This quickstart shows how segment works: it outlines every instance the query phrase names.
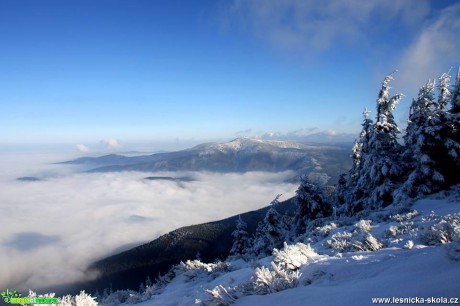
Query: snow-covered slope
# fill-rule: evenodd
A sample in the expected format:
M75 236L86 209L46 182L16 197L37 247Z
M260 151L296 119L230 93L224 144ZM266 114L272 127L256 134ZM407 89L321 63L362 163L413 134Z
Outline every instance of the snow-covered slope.
M139 291L123 290L104 294L96 299L101 305L135 304L141 306L218 305L252 306L257 305L354 305L423 303L428 304L458 304L460 295L460 185L450 190L419 200L409 209L397 212L391 209L375 212L364 219L341 219L319 223L297 241L288 243L280 250L274 249L272 256L244 261L240 258L231 258L223 262L203 263L198 260L187 261L174 267L165 275L157 279L155 283L141 284ZM60 305L71 305L69 301L80 299L77 305L96 305L95 299L83 293L75 297L68 296L60 299Z
M212 264L190 261L177 266L159 281L140 293L122 291L116 292L102 300L102 304L133 303L144 306L157 305L267 305L370 305L377 298L411 298L433 304L445 301L455 302L460 295L459 287L460 277L460 187L450 192L445 192L417 201L410 210L403 213L388 211L378 211L364 220L354 219L330 221L317 227L295 243L287 244L279 251L274 251L273 256L247 262L237 259Z

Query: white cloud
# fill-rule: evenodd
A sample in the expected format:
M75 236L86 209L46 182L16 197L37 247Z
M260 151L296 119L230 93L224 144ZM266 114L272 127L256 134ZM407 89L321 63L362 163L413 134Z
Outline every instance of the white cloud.
M366 1L358 0L350 0L346 1L336 0L325 1L321 0L307 0L303 1L289 0L258 1L254 0L235 0L227 12L228 20L235 21L240 26L251 31L257 36L270 42L275 46L285 49L301 49L305 52L319 51L346 43L362 43L375 42L375 34L372 30L379 27L383 27L395 21L400 21L407 26L414 26L428 13L428 2L420 0L389 1L383 0Z
M90 151L90 150L86 145L82 144L77 144L76 147L79 152L84 153L89 153Z
M280 192L286 198L293 196L296 186L282 182L294 174L288 172L274 174L266 173L227 174L191 173L198 180L179 184L169 181L147 181L142 179L153 174L136 172L124 173L68 173L70 166L62 165L49 165L45 167L43 161L49 162L51 157L45 156L34 165L31 161L35 158L27 154L10 156L2 152L0 160L2 167L8 170L0 174L0 240L0 288L14 288L18 290L36 289L42 287L71 282L85 277L84 270L89 263L107 255L119 247L136 242L150 241L162 234L182 226L216 220L265 206ZM33 182L15 181L16 177L28 174L47 178L43 181ZM158 173L157 176L182 175L177 173ZM23 166L23 161L27 161L27 167Z
M337 134L338 133L334 130L329 130L325 133L329 136L336 136Z
M396 65L400 71L395 77L396 81L403 90L407 90L409 94L415 94L420 87L426 83L428 79L436 78L449 69L453 65L459 64L460 54L460 40L458 39L460 31L460 4L455 4L440 11L430 23L424 25L416 39L404 52Z
M108 150L113 150L117 149L122 146L121 145L120 142L116 139L112 139L114 138L110 139L101 140L101 143L105 145Z

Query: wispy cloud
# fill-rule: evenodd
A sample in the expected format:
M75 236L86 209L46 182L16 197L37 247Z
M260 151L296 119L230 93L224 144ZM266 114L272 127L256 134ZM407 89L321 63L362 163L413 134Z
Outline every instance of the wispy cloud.
M403 88L407 88L411 94L416 93L417 89L426 83L428 79L439 77L442 73L446 72L452 65L459 64L460 56L460 40L458 39L460 31L460 4L457 3L440 11L432 21L422 26L420 33L414 41L403 53L396 65L400 71L397 76L397 82Z
M271 43L275 46L285 49L300 49L304 52L309 53L323 50L346 43L367 43L377 41L373 29L386 26L396 21L406 26L411 26L418 23L428 12L428 2L423 0L391 1L379 0L371 1L351 0L347 1L337 0L326 1L318 0L308 0L304 1L288 0L258 1L254 0L235 0L227 12L228 19L236 23L244 29L248 29L258 37Z

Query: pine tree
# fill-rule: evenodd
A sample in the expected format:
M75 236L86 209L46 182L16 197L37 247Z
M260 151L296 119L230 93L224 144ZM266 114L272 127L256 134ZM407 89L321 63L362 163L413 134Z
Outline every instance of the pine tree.
M240 215L239 215L237 220L236 221L236 228L232 233L233 239L233 244L231 249L230 252L231 255L244 255L249 247L250 247L250 239L249 235L247 231L247 226L246 222L243 221Z
M297 210L293 224L294 228L293 231L296 236L304 233L306 229L308 221L331 216L333 209L331 202L324 194L319 186L310 182L307 177L303 177L300 185L296 192L295 201L297 205Z

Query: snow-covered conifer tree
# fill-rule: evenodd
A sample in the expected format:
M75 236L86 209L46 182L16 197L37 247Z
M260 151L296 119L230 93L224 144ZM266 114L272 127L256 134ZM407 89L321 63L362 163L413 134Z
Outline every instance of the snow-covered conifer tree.
M270 207L267 212L265 216L263 221L259 222L254 239L253 244L253 253L257 255L270 255L274 248L280 248L285 240L289 237L289 226L287 221L286 216L279 214L276 208L279 203L279 197L282 195L277 195L277 197L270 203Z
M350 172L350 178L352 178L351 185L355 185L357 178L362 167L361 158L362 160L362 155L368 154L369 150L369 144L370 138L372 134L371 133L373 130L373 121L369 117L370 111L365 107L363 114L364 119L362 125L362 129L360 133L359 139L352 151L353 155L353 164L352 168Z
M356 199L354 192L358 183L360 174L363 166L363 157L365 159L369 151L369 141L372 134L373 126L373 121L369 117L370 112L365 107L363 114L364 119L362 125L362 130L352 149L352 166L349 172L345 187L338 186L337 191L338 192L342 193L342 195L337 194L337 213L339 214L348 214L352 212L353 204Z
M417 99L412 102L408 125L404 138L405 142L405 149L403 155L403 160L409 160L407 177L403 185L394 194L400 199L406 196L413 197L420 195L432 193L460 182L460 179L457 174L460 170L460 164L457 159L460 154L460 144L455 139L458 135L458 120L453 113L449 111L447 105L451 101L453 111L455 95L450 93L450 75L446 73L440 77L438 86L439 94L436 101L435 96L435 82L431 81L421 88ZM453 90L454 94L459 84L459 76Z
M432 159L431 152L433 148L437 145L435 140L437 136L433 137L431 123L432 119L435 115L434 110L437 108L434 96L435 83L434 80L424 85L419 91L418 97L412 101L406 133L404 137L405 146L402 154L402 158L407 171L407 177L405 181L402 185L395 193L396 198L401 201L408 196L413 198L419 195L431 193L437 191L441 188L440 184L443 180L443 176L436 170L436 161Z
M403 95L398 94L390 98L389 88L389 82L394 78L390 75L384 79L377 101L377 121L367 135L369 137L365 147L361 148L360 170L354 190L351 210L352 213L368 208L375 209L387 206L393 202L392 192L397 188L402 172L399 157L401 146L398 142L397 137L399 130L393 116L393 111Z
M232 235L234 239L233 241L233 245L230 251L231 256L232 255L244 255L249 247L250 247L250 239L249 235L247 231L247 223L242 220L241 216L239 216L236 222L236 228L232 233Z
M458 174L460 170L460 153L459 118L457 114L449 112L446 106L448 102L452 103L451 110L454 110L455 102L453 97L458 91L458 75L453 89L454 95L449 91L450 83L450 77L449 73L444 73L439 79L439 93L438 102L435 107L433 116L429 120L431 128L430 132L436 140L436 146L432 148L432 158L437 162L436 169L443 175L444 183L444 188L460 183L460 178ZM455 97L456 101L459 98Z
M297 211L293 223L293 231L295 235L299 235L305 232L309 220L314 220L317 218L322 218L331 216L333 209L330 199L327 198L319 186L310 182L307 177L303 177L300 185L296 192L295 200L297 204Z

